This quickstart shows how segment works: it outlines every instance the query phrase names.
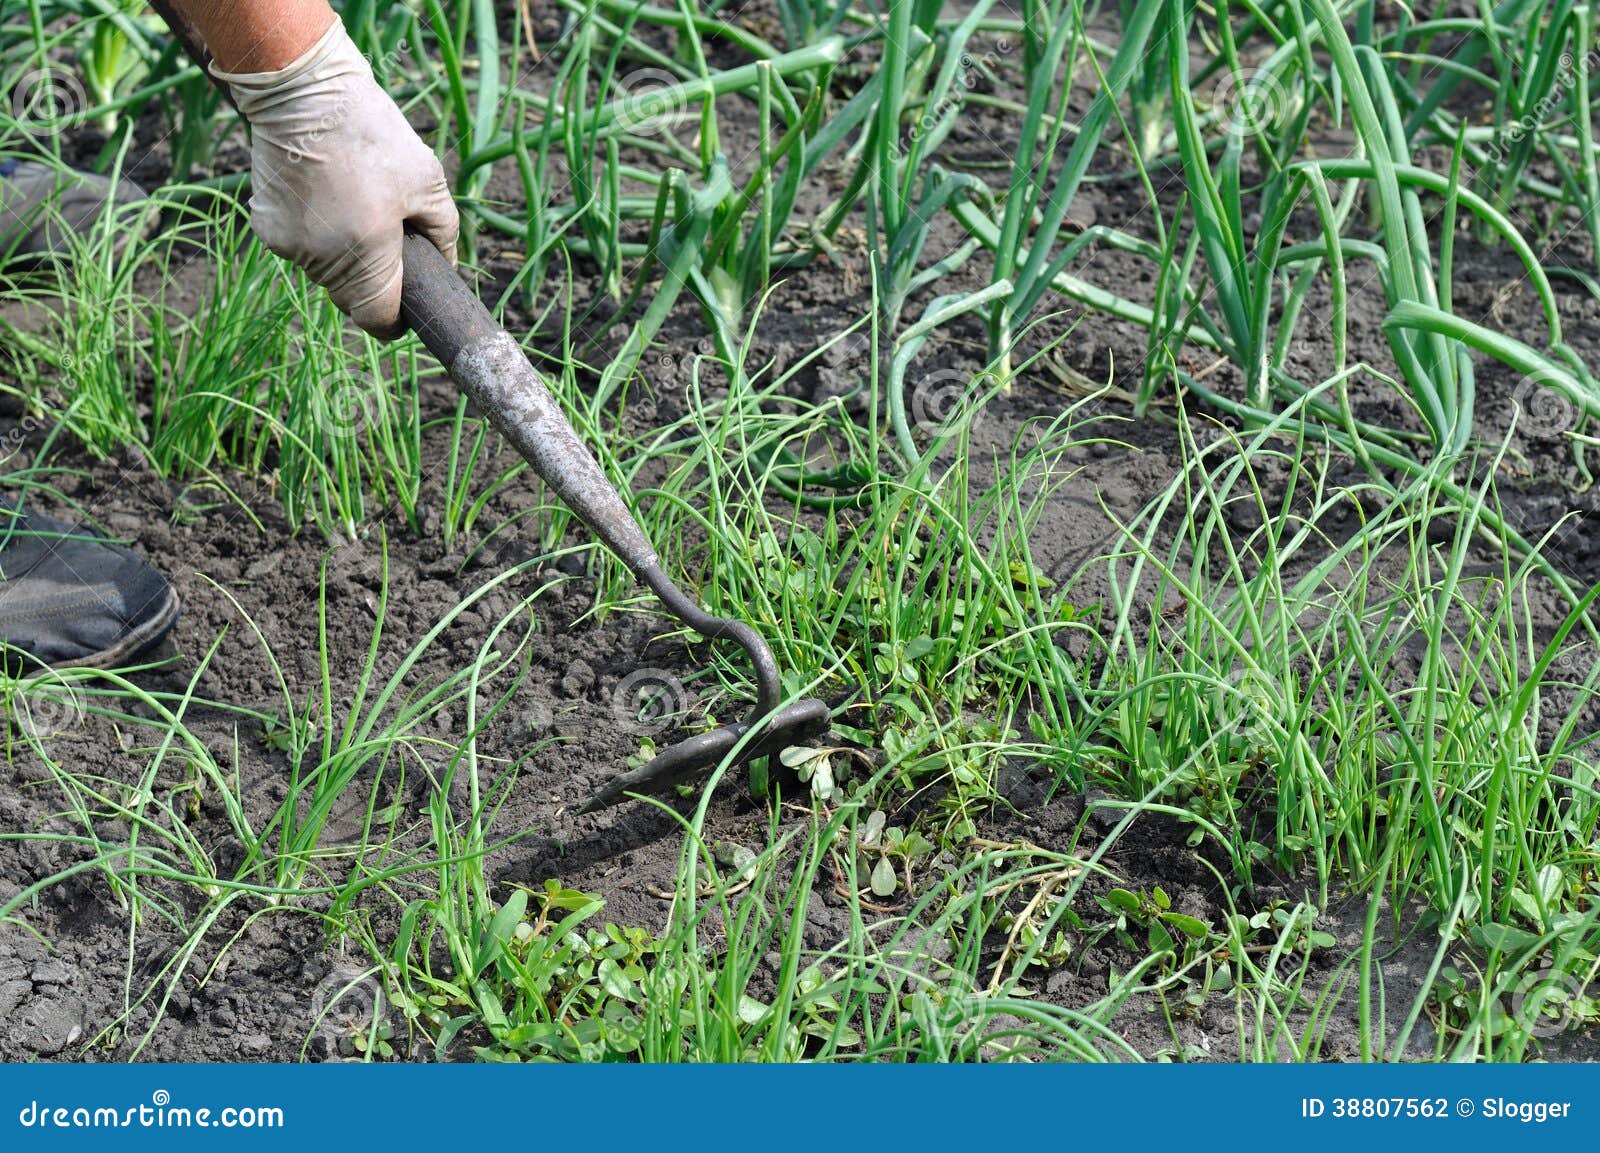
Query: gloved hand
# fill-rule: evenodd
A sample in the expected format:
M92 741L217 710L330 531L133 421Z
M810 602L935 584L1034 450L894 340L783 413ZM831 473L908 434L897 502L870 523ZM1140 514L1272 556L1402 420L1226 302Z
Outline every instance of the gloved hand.
M433 242L454 264L459 221L442 166L373 77L372 70L338 20L301 58L276 73L214 73L230 86L237 105L252 127L253 195L250 202L252 227L266 247L304 269L360 327L382 339L400 336L402 240L406 223Z

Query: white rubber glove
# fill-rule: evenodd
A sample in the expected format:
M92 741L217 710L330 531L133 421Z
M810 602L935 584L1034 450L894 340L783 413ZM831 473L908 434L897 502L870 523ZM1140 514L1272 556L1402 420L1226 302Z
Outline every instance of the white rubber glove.
M372 70L337 19L319 41L295 62L277 72L240 74L212 71L229 85L239 109L252 127L253 194L250 203L252 228L268 249L302 267L361 328L382 339L400 335L402 241L406 224L429 239L454 263L459 221L442 166L373 77Z

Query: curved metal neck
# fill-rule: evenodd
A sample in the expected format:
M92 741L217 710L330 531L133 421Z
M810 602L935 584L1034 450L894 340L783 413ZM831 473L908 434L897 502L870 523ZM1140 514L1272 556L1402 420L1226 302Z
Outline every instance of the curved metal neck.
M708 639L732 639L746 651L752 664L757 685L757 702L745 723L752 724L776 710L782 698L782 681L774 655L764 639L750 626L743 622L714 616L701 609L696 601L671 581L656 563L637 566L634 570L673 614Z

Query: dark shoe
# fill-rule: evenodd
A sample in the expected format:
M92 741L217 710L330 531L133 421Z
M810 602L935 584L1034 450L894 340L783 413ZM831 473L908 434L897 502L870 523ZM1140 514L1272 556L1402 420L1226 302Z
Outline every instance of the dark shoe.
M115 185L106 177L57 168L37 161L0 160L0 260L9 257L37 257L70 251L70 237L86 235L109 208L118 208L146 200L144 192L126 178ZM120 230L116 245L124 245L135 230L130 228Z
M164 637L179 616L179 603L174 589L163 576L138 556L86 529L39 513L17 514L0 507L0 639L7 665L112 668L128 664Z

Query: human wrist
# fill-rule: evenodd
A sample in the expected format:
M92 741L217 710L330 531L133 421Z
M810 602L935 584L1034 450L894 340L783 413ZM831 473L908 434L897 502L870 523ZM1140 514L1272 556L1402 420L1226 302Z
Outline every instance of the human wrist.
M195 23L218 70L235 74L265 74L288 68L314 46L340 19L326 0L183 0L178 4Z
M297 93L309 86L340 76L363 73L370 77L370 65L355 46L340 22L335 21L302 54L282 68L268 71L244 72L227 71L214 64L211 69L214 76L228 85L240 112L248 119L279 103L283 97Z

